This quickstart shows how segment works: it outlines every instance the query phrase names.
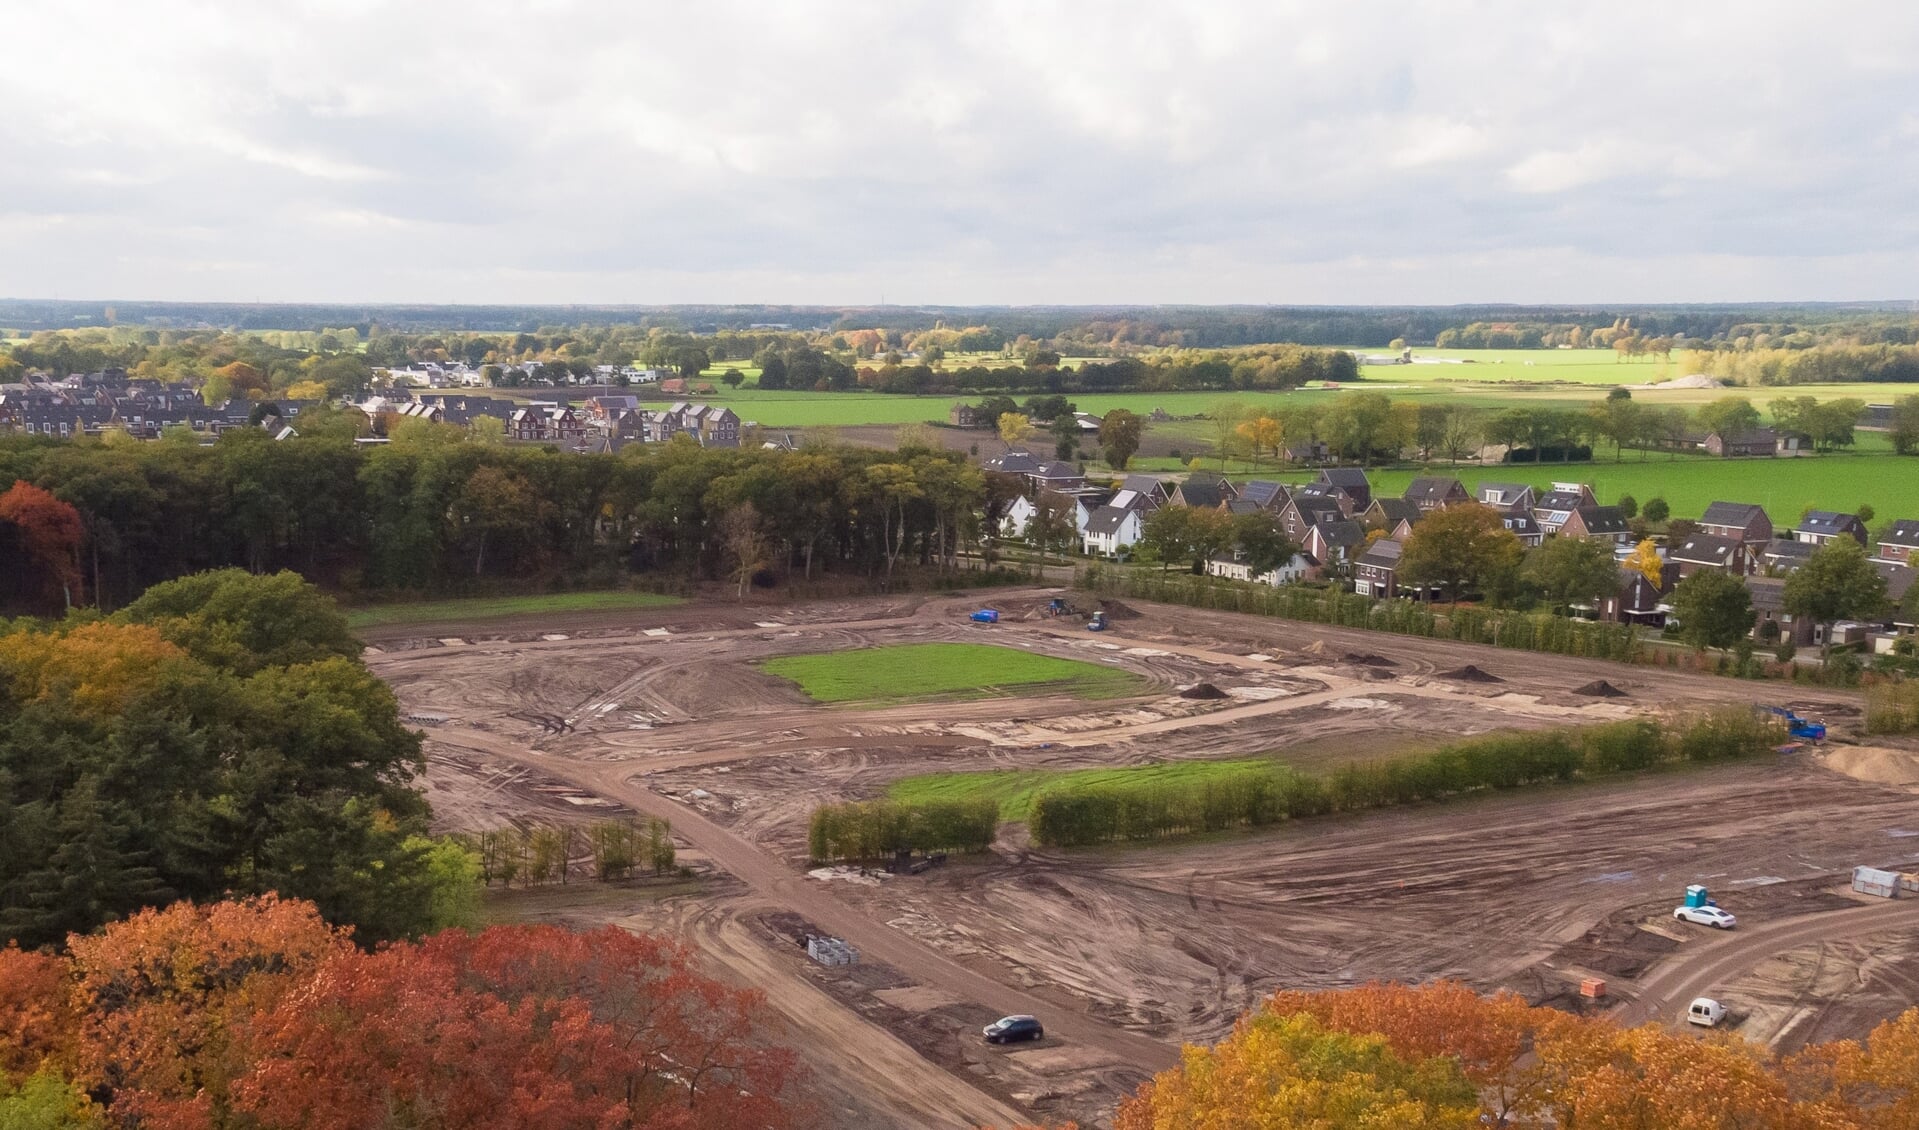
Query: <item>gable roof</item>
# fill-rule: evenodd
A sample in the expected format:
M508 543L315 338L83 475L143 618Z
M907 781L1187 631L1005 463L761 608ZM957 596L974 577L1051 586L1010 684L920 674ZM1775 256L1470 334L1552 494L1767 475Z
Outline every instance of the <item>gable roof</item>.
M1501 515L1502 524L1516 536L1522 538L1543 538L1543 531L1532 514L1524 511L1513 511Z
M1358 488L1370 491L1370 483L1362 468L1324 468L1319 473L1319 482L1348 488Z
M1594 504L1589 490L1563 489L1556 483L1554 489L1538 497L1534 510L1554 512L1568 512L1585 507L1589 508Z
M1477 485L1477 499L1485 504L1498 507L1510 507L1534 489L1530 485L1504 482L1480 481ZM1488 496L1497 494L1498 501Z
M1415 502L1407 498L1380 497L1374 500L1367 513L1378 510L1388 527L1402 521L1417 523L1423 518L1424 514Z
M1315 527L1322 539L1331 546L1348 548L1364 543L1366 533L1358 523L1350 520L1343 520Z
M1783 590L1785 582L1783 578L1770 578L1753 575L1742 578L1751 594L1753 607L1758 611L1779 612L1783 610Z
M1457 478L1434 476L1429 477L1423 476L1413 479L1405 491L1403 497L1408 500L1419 500L1440 501L1452 496L1455 490L1464 493L1463 484Z
M1122 489L1136 492L1152 500L1162 500L1168 495L1165 481L1151 475L1139 474L1128 474L1123 478Z
M1089 536L1111 536L1117 533L1128 519L1137 513L1132 510L1124 509L1109 504L1101 507L1088 518L1085 533Z
M1589 508L1583 512L1582 519L1588 534L1610 534L1623 533L1628 530L1628 521L1622 508L1615 506L1598 506Z
M1288 494L1284 485L1276 481L1254 480L1242 484L1239 498L1251 502L1260 507L1267 507L1276 502L1283 502Z
M1226 504L1226 510L1231 514L1238 516L1264 513L1259 504L1250 499L1242 498L1229 500Z
M1397 567L1402 553L1401 543L1392 538L1381 538L1357 558L1357 563L1382 568L1393 569Z
M1040 461L1030 452L1020 449L1015 449L994 457L985 462L986 469L1006 473L1032 473L1040 467Z
M1762 552L1762 557L1768 564L1790 570L1796 568L1809 559L1818 547L1809 542L1790 540L1774 540Z
M1900 546L1919 548L1919 520L1909 519L1898 519L1878 539L1878 543Z
M1800 532L1827 535L1835 535L1863 529L1863 525L1855 515L1833 511L1813 510L1808 513L1795 529Z
M1876 562L1875 567L1886 582L1888 603L1895 608L1901 604L1911 587L1915 576L1919 571L1910 566L1887 562Z
M1055 460L1042 463L1031 473L1037 477L1052 479L1082 478L1079 468L1070 463Z
M1178 494L1187 506L1196 508L1211 509L1219 508L1229 497L1222 480L1189 480L1179 485Z
M1668 549L1668 560L1721 567L1735 560L1741 543L1732 539L1704 533L1695 533L1679 545Z
M1767 517L1764 508L1755 504L1716 501L1708 506L1700 520L1700 524L1746 528L1756 519Z

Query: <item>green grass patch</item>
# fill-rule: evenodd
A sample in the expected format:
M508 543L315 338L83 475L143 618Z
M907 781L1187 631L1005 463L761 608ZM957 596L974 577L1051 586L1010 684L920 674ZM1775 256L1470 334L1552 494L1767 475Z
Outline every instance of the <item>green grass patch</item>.
M889 703L936 699L974 699L1001 696L1016 688L1046 687L1090 698L1117 697L1137 690L1143 682L1131 673L1095 664L1031 653L1013 648L979 644L931 643L860 649L827 653L790 656L767 660L760 666L769 673L793 681L810 697L823 703Z
M365 628L387 625L488 618L537 613L625 610L664 607L682 603L681 598L644 592L578 592L522 596L454 599L391 604L350 610L347 614L350 627Z
M1084 789L1114 786L1147 786L1186 787L1250 772L1275 772L1279 764L1266 758L1212 761L1183 761L1141 766L1076 770L1010 770L940 773L901 778L888 789L887 798L901 804L922 804L935 802L989 800L998 804L1002 821L1018 822L1027 820L1033 800L1040 792L1053 789Z

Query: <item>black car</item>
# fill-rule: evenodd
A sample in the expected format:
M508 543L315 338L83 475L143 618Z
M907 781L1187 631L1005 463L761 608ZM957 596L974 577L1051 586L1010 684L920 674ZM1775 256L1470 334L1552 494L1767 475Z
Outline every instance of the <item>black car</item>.
M982 1031L986 1043L999 1044L1028 1040L1037 1041L1044 1038L1044 1029L1035 1017L1027 1015L1016 1015L1002 1018Z

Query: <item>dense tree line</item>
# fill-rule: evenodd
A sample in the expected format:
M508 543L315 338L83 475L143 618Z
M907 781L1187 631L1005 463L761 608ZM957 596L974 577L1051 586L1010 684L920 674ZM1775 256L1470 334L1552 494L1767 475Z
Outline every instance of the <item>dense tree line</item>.
M368 942L411 935L458 918L476 881L476 865L465 849L427 837L427 805L411 782L422 766L419 737L400 724L392 691L360 663L360 646L329 599L291 573L260 577L232 569L159 584L109 619L83 613L60 621L13 621L0 632L0 939L48 945L149 905L269 890L313 900L330 921L353 926Z
M823 805L815 809L809 823L809 858L816 862L856 862L869 864L889 859L901 852L982 851L990 846L997 832L999 811L996 801L932 801L909 804L880 800Z
M1296 772L1277 764L1174 781L1117 777L1097 784L1041 787L1033 799L1029 820L1033 838L1043 845L1065 847L1206 833L1339 812L1349 812L1448 798L1476 791L1599 777L1677 762L1704 762L1767 752L1780 741L1779 729L1753 711L1729 710L1671 722L1644 719L1581 728L1480 736L1453 742L1433 752L1345 765L1321 776Z
M1595 1130L1904 1130L1919 1124L1919 1089L1910 1066L1919 1056L1919 1008L1877 1026L1864 1041L1836 1040L1783 1056L1739 1037L1705 1040L1656 1025L1625 1029L1605 1017L1583 1017L1555 1007L1531 1006L1509 991L1485 997L1454 981L1417 987L1383 984L1319 992L1281 990L1241 1019L1230 1036L1211 1048L1188 1047L1180 1065L1156 1076L1120 1106L1116 1130L1171 1130L1176 1127L1395 1127L1454 1130L1485 1126Z
M918 446L896 451L827 446L790 451L704 448L685 440L596 457L486 443L452 427L408 421L388 445L371 447L324 435L275 443L260 429L235 429L209 447L161 442L129 446L0 439L0 482L26 481L74 508L85 535L77 562L87 596L112 609L158 581L206 569L237 565L259 573L289 568L327 585L380 590L456 589L508 578L613 580L633 570L663 570L681 577L732 575L742 547L762 549L749 575L811 574L820 567L873 575L903 558L946 569L979 533L979 516L989 503L984 476L961 455ZM750 505L753 538L728 537L720 519Z
M325 921L312 904L268 897L198 906L182 903L68 939L63 955L0 949L0 1124L10 1128L208 1130L574 1127L779 1128L814 1124L793 1052L767 1043L772 1021L760 994L704 977L685 943L610 927L580 934L551 926L494 927L475 934L457 930L368 952Z

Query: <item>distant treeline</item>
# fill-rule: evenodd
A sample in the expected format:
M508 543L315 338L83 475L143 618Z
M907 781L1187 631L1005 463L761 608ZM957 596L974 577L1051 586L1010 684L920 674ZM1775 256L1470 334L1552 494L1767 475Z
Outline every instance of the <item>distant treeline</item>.
M1069 353L1096 354L1154 348L1222 348L1278 342L1380 348L1399 338L1413 345L1433 345L1450 332L1447 344L1484 348L1547 348L1626 321L1645 337L1755 343L1764 338L1789 349L1816 342L1919 344L1919 318L1908 303L1822 304L1717 304L1581 307L1498 305L1441 307L1075 306L1036 307L556 306L367 306L363 305L25 301L0 301L0 327L34 330L117 325L159 330L221 329L314 331L350 327L363 338L399 333L547 334L566 327L692 334L787 332L823 336L879 330L895 340L955 326L976 330L963 345L940 339L946 349L995 350L1025 338Z
M884 392L911 394L957 394L987 392L1042 392L1053 393L1275 390L1322 382L1347 382L1359 379L1358 361L1348 351L1279 345L1242 350L1175 353L1064 366L1049 364L934 369L926 365L861 367L854 378L858 386ZM768 387L763 374L760 387Z
M1029 821L1034 841L1056 848L1214 832L1275 824L1289 819L1378 808L1535 784L1595 778L1680 762L1707 762L1763 753L1781 740L1778 728L1750 710L1729 709L1671 723L1642 719L1581 728L1480 736L1452 743L1430 753L1348 765L1322 775L1300 774L1275 762L1269 770L1255 768L1182 780L1147 779L1039 789L1032 802Z

